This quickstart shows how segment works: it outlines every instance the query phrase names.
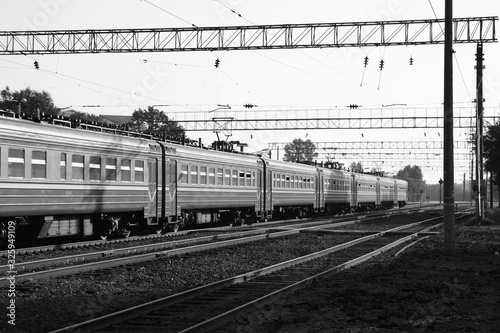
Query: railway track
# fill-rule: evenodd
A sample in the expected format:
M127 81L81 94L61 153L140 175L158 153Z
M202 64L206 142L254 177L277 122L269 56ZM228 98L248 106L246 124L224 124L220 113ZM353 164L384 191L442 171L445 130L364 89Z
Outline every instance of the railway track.
M363 222L364 223L373 219L380 219L379 215L372 217L361 216L354 220L334 223L319 221L295 224L281 227L284 229L274 228L260 229L220 234L209 236L130 247L92 252L86 252L68 256L16 263L16 270L18 274L16 278L18 282L35 279L85 273L91 271L103 270L118 266L129 265L163 257L179 255L261 240L266 238L281 237L318 228L326 228L333 225L337 227L352 225ZM5 276L10 269L9 265L2 265L0 269L0 275ZM1 277L0 282L0 288L8 284L7 277ZM225 238L232 238L225 241L218 241ZM48 266L48 269L40 270Z
M292 291L306 287L318 279L335 273L368 260L381 253L404 245L409 241L419 240L429 230L441 224L436 221L438 217L405 226L401 226L369 235L311 254L200 287L88 321L58 330L53 332L65 332L74 330L108 332L130 332L139 330L169 332L204 332L217 327L243 314L253 311L264 312L273 307L273 301ZM433 225L422 227L417 232L401 233L406 228L412 228L416 226L429 223ZM335 232L313 227L301 230L301 232Z
M309 223L314 222L314 219L304 219L299 221L295 220L272 221L250 225L234 226L233 227L227 226L195 230L185 230L163 234L154 234L138 236L133 236L126 238L122 238L103 240L99 239L74 242L27 247L16 247L16 256L62 250L85 249L85 248L103 246L125 247L127 244L136 242L140 243L144 242L168 239L172 237L194 233L225 231L243 229L259 229L277 225L292 224ZM436 209L436 205L422 206L418 206L412 205L411 207L399 208L393 210L380 212L374 212L366 214L356 214L334 218L339 221L356 219L375 218L382 216L397 214L402 214L421 211L428 209ZM7 258L7 249L0 251L0 258Z

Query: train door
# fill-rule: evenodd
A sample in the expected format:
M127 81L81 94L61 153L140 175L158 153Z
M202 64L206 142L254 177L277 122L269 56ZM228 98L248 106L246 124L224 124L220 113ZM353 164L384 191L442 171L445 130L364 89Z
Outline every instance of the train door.
M318 169L318 173L316 177L316 181L315 198L314 208L315 212L318 212L318 210L323 213L325 206L324 183L324 177L323 170Z
M169 160L166 164L168 169L166 173L168 176L167 182L168 186L168 196L165 196L166 198L165 206L168 208L165 216L169 216L175 220L180 214L181 209L178 205L177 194L177 160Z
M155 158L149 158L148 163L148 207L145 207L144 216L147 220L148 225L157 225L159 221L158 220L158 209L160 205L159 201L158 190L158 160Z
M398 189L397 182L398 181L394 180L393 187L394 191L393 189L393 201L394 205L397 205L398 203Z
M381 189L380 178L377 178L376 181L376 203L375 201L376 206L382 205L381 204Z
M259 169L257 172L257 188L256 199L255 210L256 216L258 219L262 219L262 217L264 209L263 192L264 180L264 173L263 169Z
M358 189L356 176L355 174L351 174L352 179L351 180L351 207L353 208L357 208L358 204L357 199L357 193Z
M255 208L256 216L262 220L264 220L272 217L272 184L273 176L267 162L261 159L258 163L259 167L257 174L257 198Z
M265 194L266 192L265 201L266 214L265 218L267 219L271 219L272 217L273 207L273 203L272 182L272 172L268 167L265 173L266 177L266 189Z

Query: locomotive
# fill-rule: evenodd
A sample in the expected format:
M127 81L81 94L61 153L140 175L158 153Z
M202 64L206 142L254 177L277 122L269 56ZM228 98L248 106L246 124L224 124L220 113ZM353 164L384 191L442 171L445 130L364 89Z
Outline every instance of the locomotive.
M16 237L39 238L70 236L99 236L104 239L113 233L128 236L134 227L151 229L160 232L165 229L194 228L209 224L251 223L278 218L311 216L315 214L335 214L405 205L407 201L407 181L333 169L326 165L310 165L270 160L258 155L212 150L198 144L174 142L143 134L81 123L77 126L69 120L53 118L47 121L31 121L3 114L0 118L0 237L7 238L7 226L16 225Z

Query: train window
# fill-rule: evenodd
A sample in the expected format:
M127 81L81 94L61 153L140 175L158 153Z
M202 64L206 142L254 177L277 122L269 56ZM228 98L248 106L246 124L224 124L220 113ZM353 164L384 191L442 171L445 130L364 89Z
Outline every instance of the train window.
M24 149L9 148L8 163L8 174L9 178L25 178L25 153Z
M126 182L130 182L131 180L131 160L129 159L122 159L121 162L121 181Z
M67 154L65 153L61 153L60 156L60 179L62 180L66 180L67 178L67 173L66 164Z
M200 167L200 184L206 185L207 183L207 167Z
M255 187L256 185L256 173L254 170L252 173L252 186Z
M84 156L75 154L73 155L72 156L72 179L75 180L83 181L84 179Z
M188 182L188 165L181 165L181 170L180 179L179 179L181 184L187 184Z
M227 169L225 170L224 171L224 185L231 185L231 170Z
M190 177L191 184L198 184L198 166L191 166L191 170Z
M116 181L117 177L117 159L115 158L106 157L106 181Z
M46 167L47 163L46 156L47 155L45 151L32 151L32 157L31 162L32 166L31 173L31 177L34 179L45 179L46 177Z
M136 160L135 163L134 170L135 182L144 182L144 161L138 160Z
M223 169L219 168L217 168L217 185L223 185Z
M244 185L245 177L245 172L243 171L239 171L239 186L244 186L245 184Z
M101 157L97 156L90 156L89 171L89 180L92 181L101 181Z
M286 188L290 188L290 177L291 176L287 175L285 177L285 184Z
M245 185L248 186L252 186L252 177L251 172L247 171L246 174L246 178Z
M238 186L238 171L236 170L232 170L232 185L234 186Z
M215 185L215 168L209 168L208 171L209 169L208 175L209 185Z
M281 176L281 187L284 188L285 188L286 184L285 186L285 176L283 173Z

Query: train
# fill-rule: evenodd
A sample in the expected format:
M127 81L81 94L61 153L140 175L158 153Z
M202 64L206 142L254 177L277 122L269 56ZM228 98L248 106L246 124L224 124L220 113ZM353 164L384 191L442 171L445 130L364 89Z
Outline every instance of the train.
M383 209L407 205L408 183L403 180L336 169L327 164L310 165L273 160L260 155L208 148L197 142L189 141L177 142L145 134L90 124L78 123L60 117L27 120L4 112L0 117L0 238L5 240L10 226L15 225L16 238L45 238L69 236L106 238L111 235L128 236L134 228L153 230L157 232L182 228L199 228L209 225L221 225L248 224L282 218L299 218L322 214L344 214L355 211Z

